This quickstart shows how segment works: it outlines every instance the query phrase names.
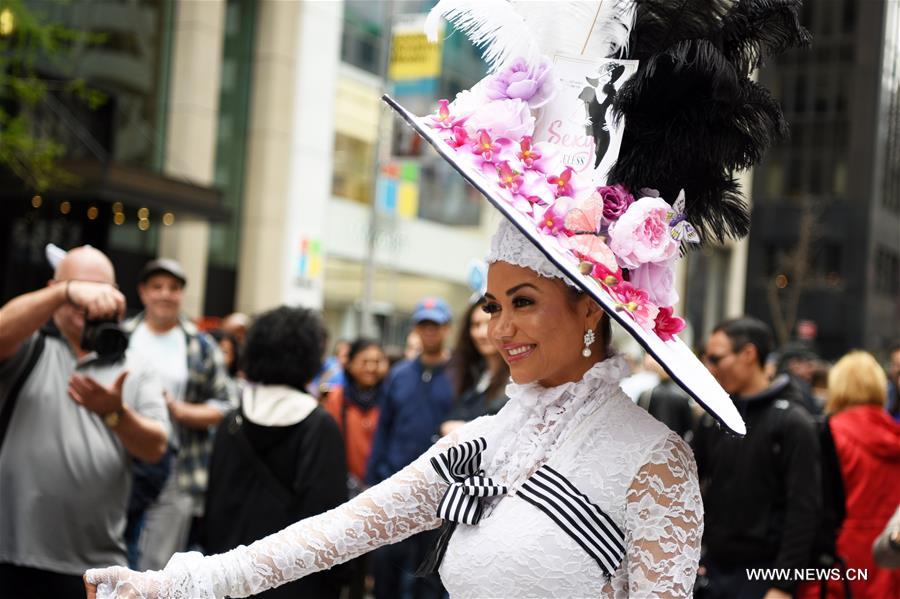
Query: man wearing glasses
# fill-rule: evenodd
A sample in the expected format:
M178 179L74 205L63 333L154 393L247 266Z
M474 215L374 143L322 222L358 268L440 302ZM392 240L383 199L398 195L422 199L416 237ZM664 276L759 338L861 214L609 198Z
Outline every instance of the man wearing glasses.
M787 599L799 581L770 578L750 581L747 568L774 568L789 571L809 567L821 512L821 466L817 426L801 402L803 397L787 375L781 375L770 381L764 371L765 360L772 346L772 336L768 325L754 318L742 317L718 324L707 341L704 359L708 369L732 398L747 424L747 435L743 438L736 437L719 428L710 416L704 416L693 442L705 507L704 555L701 561L705 574L703 598L758 599Z

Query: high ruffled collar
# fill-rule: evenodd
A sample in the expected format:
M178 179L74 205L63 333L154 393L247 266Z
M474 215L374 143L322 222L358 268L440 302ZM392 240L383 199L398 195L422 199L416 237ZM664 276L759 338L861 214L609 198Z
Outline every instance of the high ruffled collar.
M552 387L545 387L536 382L524 384L510 383L506 389L506 393L509 398L518 400L523 407L532 406L544 406L557 401L564 396L571 397L584 397L602 386L616 386L629 372L628 365L623 356L614 354L606 359L595 364L588 370L580 380L566 383Z

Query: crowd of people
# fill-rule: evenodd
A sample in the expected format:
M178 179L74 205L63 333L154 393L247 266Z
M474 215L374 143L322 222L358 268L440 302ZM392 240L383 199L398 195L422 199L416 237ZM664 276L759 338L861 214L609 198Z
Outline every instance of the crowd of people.
M488 315L483 296L463 308L455 343L449 344L453 310L443 299L423 298L415 307L406 356L392 355L374 338L338 342L327 357L327 330L316 311L285 306L252 317L232 314L217 331L201 332L181 311L187 277L178 263L164 259L152 260L141 272L138 292L144 311L118 325L127 308L110 261L98 250L82 246L64 256L47 287L13 299L0 309L0 594L5 597L83 597L82 573L89 568L117 564L140 570L161 570L174 553L190 549L216 554L247 544L304 518L327 511L405 468L443 436L480 416L498 413L506 403L511 370L487 334ZM857 597L900 597L900 346L892 348L887 376L871 354L853 350L831 366L804 349L775 352L769 327L757 318L745 317L722 322L710 332L702 350L703 362L736 404L748 428L742 439L727 433L650 359L624 385L632 399L688 442L694 451L703 495L705 529L697 598ZM439 529L419 534L337 567L263 593L268 597L441 598L446 593L436 572L415 573L438 542ZM866 580L749 580L747 568L867 570Z

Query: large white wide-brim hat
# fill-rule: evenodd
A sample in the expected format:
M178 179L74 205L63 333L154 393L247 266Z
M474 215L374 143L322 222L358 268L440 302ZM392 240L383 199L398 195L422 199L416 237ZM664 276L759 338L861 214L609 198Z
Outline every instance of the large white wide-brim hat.
M384 100L411 126L455 169L495 207L519 233L530 241L550 263L579 288L596 300L613 319L633 336L642 347L655 358L676 383L721 423L737 434L742 435L746 432L745 425L732 400L688 346L676 336L666 342L656 333L643 327L623 310L620 302L596 279L583 273L581 269L582 261L574 253L540 231L534 221L519 211L499 193L495 182L489 180L470 164L461 162L455 151L442 138L441 134L430 127L425 120L410 113L392 98L385 95ZM499 235L511 237L515 235L508 231L509 225L501 224Z
M490 75L452 100L440 100L434 114L416 117L388 95L383 99L507 219L493 240L492 258L530 267L545 276L559 276L591 296L660 363L674 381L728 429L741 436L747 431L735 404L691 350L676 335L686 325L675 313L674 263L691 244L748 234L749 210L733 173L757 163L767 146L788 130L777 101L749 77L765 58L810 40L797 17L800 1L741 0L737 2L600 0L566 1L440 0L426 19L425 29L434 41L443 16L483 49ZM523 259L523 238L540 253L540 259Z

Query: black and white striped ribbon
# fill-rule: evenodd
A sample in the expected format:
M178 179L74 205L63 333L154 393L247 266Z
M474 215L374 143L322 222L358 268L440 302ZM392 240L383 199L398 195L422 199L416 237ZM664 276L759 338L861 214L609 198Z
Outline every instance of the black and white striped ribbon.
M607 514L592 502L561 474L545 464L533 474L517 492L518 496L537 507L555 522L596 561L607 576L612 576L624 558L625 550L625 538L623 533Z
M482 498L505 494L508 490L505 486L495 484L490 478L485 477L481 465L481 456L486 447L486 442L483 437L456 445L443 453L431 458L432 465L440 477L450 484L438 507L437 516L448 521L469 524L476 524L480 521L483 511Z

